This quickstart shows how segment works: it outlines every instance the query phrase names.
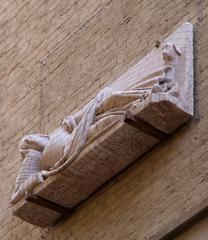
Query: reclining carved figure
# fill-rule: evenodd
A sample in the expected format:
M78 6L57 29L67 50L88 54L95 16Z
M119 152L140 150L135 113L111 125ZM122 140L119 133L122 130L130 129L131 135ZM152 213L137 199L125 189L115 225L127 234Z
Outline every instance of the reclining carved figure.
M96 97L74 116L70 116L63 120L59 128L49 135L38 134L34 134L23 137L19 145L19 148L23 162L22 167L16 180L16 187L12 197L11 203L15 203L26 194L34 189L39 183L43 182L45 178L63 171L67 167L75 160L83 148L113 126L117 122L124 119L126 113L133 107L135 102L142 102L154 93L165 93L170 94L175 97L179 97L179 90L174 76L177 63L181 53L177 47L171 43L166 43L162 50L162 55L164 64L162 68L146 76L141 80L130 87L121 91L108 87L100 91Z

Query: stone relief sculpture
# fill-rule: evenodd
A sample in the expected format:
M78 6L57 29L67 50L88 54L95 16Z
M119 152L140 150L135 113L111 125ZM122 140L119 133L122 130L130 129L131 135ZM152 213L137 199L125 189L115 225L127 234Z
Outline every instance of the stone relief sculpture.
M159 47L155 48L125 73L102 90L86 105L74 115L66 117L55 131L47 135L41 134L33 134L23 137L19 145L22 163L22 167L16 180L16 186L11 199L13 214L28 222L42 227L46 227L52 224L67 211L86 199L103 184L145 153L175 130L193 117L193 29L191 23L185 23L165 40Z
M164 62L162 68L148 74L128 88L120 91L115 88L105 88L99 92L95 98L83 109L73 116L70 116L63 120L60 127L56 131L49 135L38 134L34 134L26 136L22 139L19 145L19 149L23 163L19 174L16 180L16 186L11 202L15 203L26 194L33 190L33 188L50 176L61 172L73 162L87 143L97 138L125 116L126 112L134 106L134 102L139 100L141 103L153 93L166 93L178 98L180 94L180 90L175 78L175 69L177 68L178 60L181 56L181 52L175 44L169 42L164 44L162 51L162 57Z

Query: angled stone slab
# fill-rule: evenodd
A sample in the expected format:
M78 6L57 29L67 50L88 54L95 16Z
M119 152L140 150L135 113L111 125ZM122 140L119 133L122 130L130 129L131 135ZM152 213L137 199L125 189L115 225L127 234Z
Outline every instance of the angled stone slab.
M38 201L24 198L17 203L13 207L14 214L24 220L42 227L49 226L67 211L86 199L95 191L107 181L134 161L150 150L167 136L192 118L194 110L193 105L193 31L191 23L186 23L169 37L165 41L172 42L179 47L182 54L179 65L175 73L175 79L179 88L179 96L175 96L168 93L153 93L141 103L140 101L136 102L130 112L127 112L126 116L93 142L88 144L73 163L61 173L49 177L42 183L36 187L33 191L34 198L38 198ZM153 72L161 67L162 62L161 55L161 49L155 49L118 79L110 85L114 89L122 90L130 88L139 79L144 79L147 74ZM61 209L57 206L61 206Z

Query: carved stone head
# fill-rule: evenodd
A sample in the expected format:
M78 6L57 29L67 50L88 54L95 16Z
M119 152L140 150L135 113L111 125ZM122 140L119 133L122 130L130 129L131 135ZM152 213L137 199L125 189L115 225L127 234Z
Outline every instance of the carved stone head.
M42 152L44 148L48 142L49 138L49 136L41 134L32 134L24 137L19 144L19 146L20 152L25 150L32 149Z

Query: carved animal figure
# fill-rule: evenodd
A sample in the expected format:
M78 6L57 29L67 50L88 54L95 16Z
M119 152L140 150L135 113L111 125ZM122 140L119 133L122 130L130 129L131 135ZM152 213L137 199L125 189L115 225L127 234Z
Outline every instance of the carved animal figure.
M152 91L153 93L168 92L172 95L176 97L180 96L179 95L178 86L176 82L175 81L175 69L177 65L178 61L178 57L182 54L181 53L178 47L174 46L176 45L172 43L167 43L163 46L162 51L162 56L164 61L164 65L163 76L159 78L158 79L158 83L154 85Z

